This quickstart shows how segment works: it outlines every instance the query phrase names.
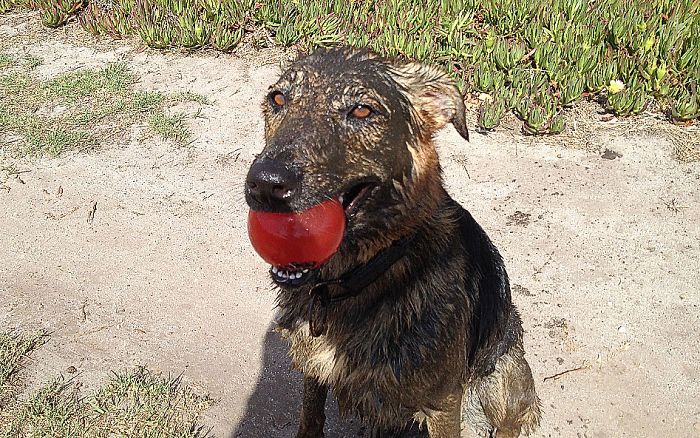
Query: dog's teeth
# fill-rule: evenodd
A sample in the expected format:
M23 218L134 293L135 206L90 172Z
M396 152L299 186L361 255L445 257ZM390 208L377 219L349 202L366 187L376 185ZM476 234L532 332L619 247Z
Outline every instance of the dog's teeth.
M279 273L278 272L278 268L273 266L272 268L272 272L275 274Z
M296 274L296 278L298 279L302 277L302 273L301 272L297 272Z
M304 269L303 272L304 274L309 272L309 269Z
M338 199L339 199L340 204L342 205L344 200L343 195L340 195Z

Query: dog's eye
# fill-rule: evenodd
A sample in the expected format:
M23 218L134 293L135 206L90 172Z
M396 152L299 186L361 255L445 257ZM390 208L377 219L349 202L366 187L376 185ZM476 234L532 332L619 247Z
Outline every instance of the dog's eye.
M287 102L287 100L283 93L279 91L274 91L269 94L268 98L272 105L276 107L280 107L284 106Z
M365 119L369 117L373 113L373 109L371 107L364 105L355 105L350 112L350 116L357 119Z

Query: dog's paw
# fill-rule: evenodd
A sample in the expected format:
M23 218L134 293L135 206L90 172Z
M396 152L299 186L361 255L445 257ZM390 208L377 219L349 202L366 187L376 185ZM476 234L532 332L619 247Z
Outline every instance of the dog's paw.
M312 425L307 425L303 424L300 426L296 436L296 438L324 438L323 427L323 423L319 424L317 423Z

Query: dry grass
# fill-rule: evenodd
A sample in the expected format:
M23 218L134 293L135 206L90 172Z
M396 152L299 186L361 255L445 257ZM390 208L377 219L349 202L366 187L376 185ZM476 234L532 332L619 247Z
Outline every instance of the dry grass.
M137 78L124 63L111 63L100 69L86 69L65 73L48 80L41 80L32 75L32 69L41 63L40 59L29 56L19 58L0 52L0 120L0 150L5 155L17 157L57 156L67 151L85 151L122 140L134 126L150 125L156 133L180 146L192 143L191 135L184 116L167 117L163 115L169 106L181 101L193 101L203 105L207 103L206 98L190 92L169 96L162 93L138 91L133 88Z
M43 344L47 338L46 332L42 331L32 334L23 336L15 332L0 333L0 412L19 391L20 382L17 376L23 364L25 364L31 352Z
M59 376L30 394L22 394L18 373L22 366L26 366L26 357L33 350L43 344L47 338L45 331L24 337L14 333L0 333L0 437L86 437L169 437L200 438L208 435L208 429L199 423L199 415L213 403L208 396L200 395L182 381L181 377L165 376L140 367L125 371L111 373L106 383L92 394L82 395L77 377L69 379Z

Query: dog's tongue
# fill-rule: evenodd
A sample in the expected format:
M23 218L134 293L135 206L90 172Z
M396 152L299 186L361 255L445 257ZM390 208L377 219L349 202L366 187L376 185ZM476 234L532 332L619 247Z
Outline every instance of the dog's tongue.
M248 217L248 227L249 237L255 250L265 261L274 266L281 267L292 265L312 265L316 267L330 258L337 250L342 240L345 229L345 216L343 207L337 199L331 199L306 210L288 213L273 213L250 210Z

